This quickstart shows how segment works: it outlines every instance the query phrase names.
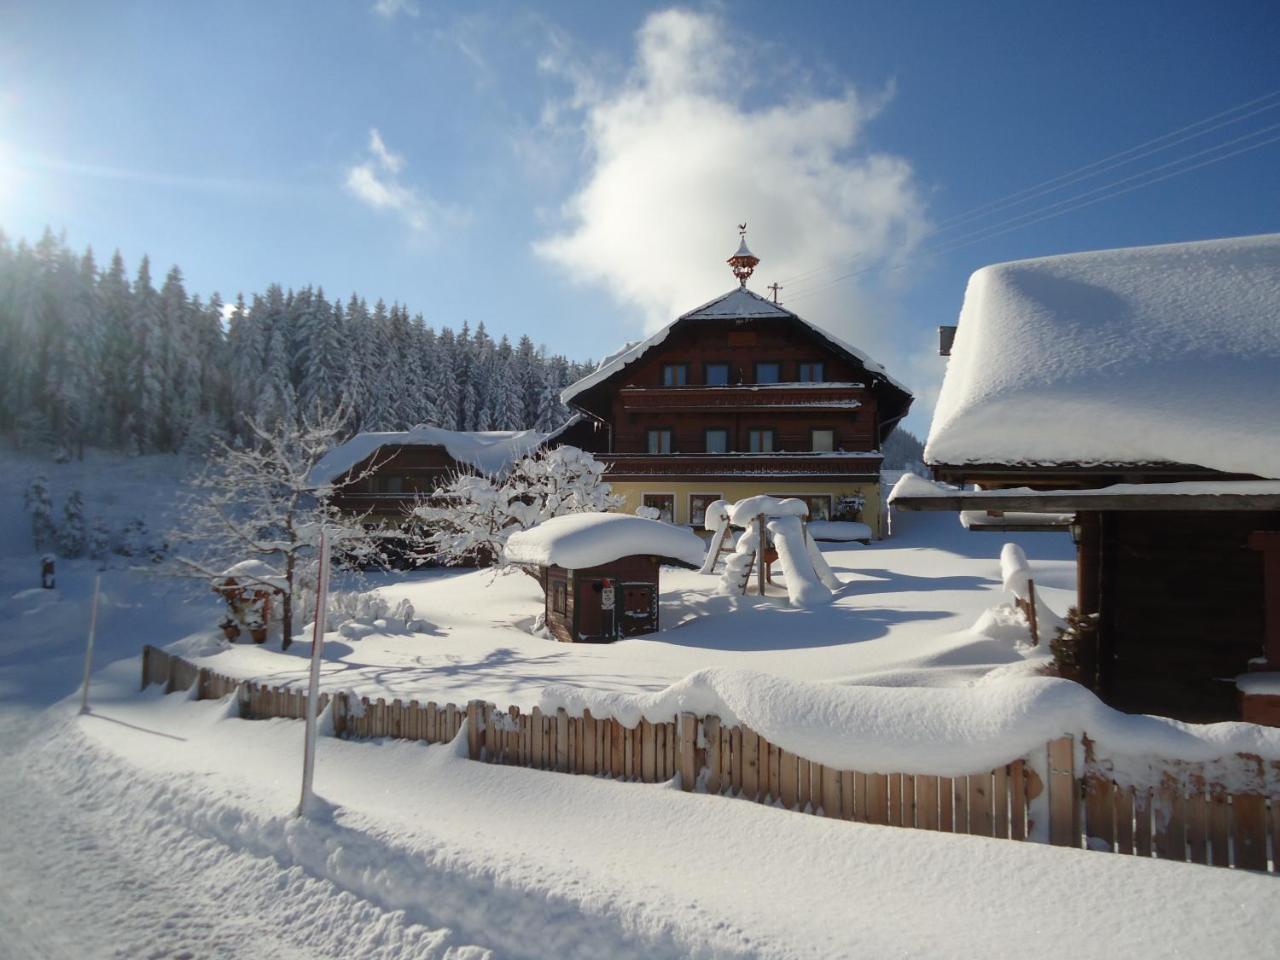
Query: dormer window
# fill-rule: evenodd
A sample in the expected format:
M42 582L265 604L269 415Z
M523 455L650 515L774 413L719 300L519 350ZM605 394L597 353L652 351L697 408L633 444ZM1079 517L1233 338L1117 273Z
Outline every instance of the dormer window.
M755 365L755 382L758 384L775 384L780 382L781 374L780 364L776 362L760 362Z
M680 387L688 385L688 364L664 364L662 368L662 386L667 387Z
M825 381L824 372L824 366L823 362L801 362L799 365L798 381L804 383L821 383Z

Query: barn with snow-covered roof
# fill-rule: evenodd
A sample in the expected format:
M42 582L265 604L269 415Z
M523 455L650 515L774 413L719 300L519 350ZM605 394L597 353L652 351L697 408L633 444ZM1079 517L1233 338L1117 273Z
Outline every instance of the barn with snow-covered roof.
M312 469L309 479L314 487L334 486L333 502L339 509L362 514L369 513L374 520L400 522L412 501L421 496L428 496L458 473L501 474L514 462L542 446L547 436L537 431L453 431L430 425L419 425L407 431L359 433L327 453Z
M935 476L950 488L906 477L891 499L901 509L963 510L980 524L1066 526L1077 542L1079 611L1096 617L1096 636L1080 652L1081 679L1117 708L1200 721L1246 718L1280 726L1280 235L1261 236L1075 254L994 265L972 275L924 455Z
M656 509L664 520L701 529L707 504L763 495L804 500L811 519L861 521L880 532L880 473L883 442L910 409L912 394L869 356L776 302L747 289L746 282L758 261L744 241L729 262L740 282L736 288L680 316L658 332L608 358L594 372L563 390L562 398L578 415L551 443L573 443L606 463L606 477L629 511L645 505Z

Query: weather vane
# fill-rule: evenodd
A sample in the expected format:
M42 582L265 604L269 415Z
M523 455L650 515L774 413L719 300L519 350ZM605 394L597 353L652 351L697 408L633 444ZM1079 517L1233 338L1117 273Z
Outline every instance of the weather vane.
M738 225L741 239L740 245L737 251L727 262L731 267L733 274L739 280L741 288L745 288L746 281L752 274L756 265L761 261L754 255L747 246L745 236L748 225L744 222Z

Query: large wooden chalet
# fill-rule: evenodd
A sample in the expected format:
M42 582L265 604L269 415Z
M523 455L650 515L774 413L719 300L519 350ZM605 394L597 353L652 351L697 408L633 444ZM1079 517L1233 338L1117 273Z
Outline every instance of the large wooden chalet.
M1098 617L1097 649L1086 651L1085 682L1117 708L1201 722L1245 718L1280 726L1280 684L1280 433L1280 235L1042 258L985 268L971 278L926 450L933 476L961 490L906 481L892 499L898 509L967 510L998 527L1042 528L1064 521L1077 541L1077 607Z
M744 242L729 262L740 282L737 288L683 315L657 333L604 362L595 372L567 388L561 397L578 415L549 441L576 445L607 463L606 476L630 512L641 506L655 507L663 520L702 528L706 505L718 499L735 500L763 493L806 500L813 519L860 519L879 533L881 444L909 409L913 396L873 360L782 306L745 288L757 260Z

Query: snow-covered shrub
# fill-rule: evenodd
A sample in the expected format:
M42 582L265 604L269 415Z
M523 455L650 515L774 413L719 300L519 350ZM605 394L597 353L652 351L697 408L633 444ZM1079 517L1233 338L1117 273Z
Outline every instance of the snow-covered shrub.
M412 516L422 524L417 536L416 556L449 565L470 564L485 565L498 561L507 538L516 531L527 529L551 517L580 512L602 512L619 507L623 501L602 478L604 465L576 447L564 446L549 450L543 449L518 461L504 477L463 473L455 475L427 501L416 504Z
M1098 637L1098 614L1084 615L1075 607L1068 610L1065 625L1059 627L1050 643L1054 675L1090 686L1092 685L1091 666L1095 662Z
M139 515L128 520L120 530L115 543L114 550L118 555L128 558L141 558L148 555L150 549L151 535L145 519Z
M37 549L43 549L54 545L57 531L53 518L53 506L49 491L47 478L42 474L35 474L29 483L24 498L25 509L31 517L33 546Z
M111 537L109 527L101 517L96 517L90 525L87 542L88 557L98 562L100 569L105 569L105 563L111 551Z
M85 551L87 540L85 525L83 498L79 490L73 490L68 496L64 504L63 521L58 531L57 540L59 553L66 558L80 557Z

